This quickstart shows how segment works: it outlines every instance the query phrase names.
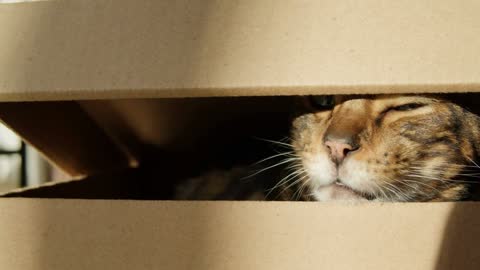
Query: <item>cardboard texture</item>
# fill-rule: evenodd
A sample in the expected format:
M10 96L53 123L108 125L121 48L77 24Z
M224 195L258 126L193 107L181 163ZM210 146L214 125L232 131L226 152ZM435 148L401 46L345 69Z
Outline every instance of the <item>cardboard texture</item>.
M480 262L477 247L480 240L480 220L478 216L478 203L370 203L353 205L347 204L300 202L224 202L146 201L134 200L149 185L137 178L134 171L116 173L10 193L0 200L0 265L8 269L232 269L433 269L477 269Z
M273 134L283 129L292 101L286 97L217 99L158 99L154 98L363 93L451 92L480 91L480 44L478 12L480 5L477 1L430 0L414 1L275 1L271 0L223 1L167 1L86 0L82 1L49 1L0 5L0 101L0 118L47 157L69 173L83 178L4 194L0 200L0 269L7 269L411 269L479 269L480 220L478 203L345 204L277 202L178 202L161 200L165 185L210 164L228 141L238 142L253 130ZM146 161L145 146L157 160L152 166L162 175L153 175L140 170ZM178 161L184 162L185 168L172 174L165 171Z
M0 210L0 265L6 269L178 269L360 269L419 269L478 269L479 260L478 251L474 247L478 245L480 229L477 204L467 203L393 204L384 205L368 204L353 207L348 205L307 203L203 202L191 203L185 202L138 201L2 199Z
M234 1L210 0L206 1L174 0L167 1L87 0L83 1L44 1L29 3L0 5L0 40L6 40L0 46L0 99L13 101L151 97L273 95L321 93L474 91L480 91L479 21L477 14L480 3L474 0L457 1L449 0L394 1L370 0L358 2L354 0L289 1L262 0Z

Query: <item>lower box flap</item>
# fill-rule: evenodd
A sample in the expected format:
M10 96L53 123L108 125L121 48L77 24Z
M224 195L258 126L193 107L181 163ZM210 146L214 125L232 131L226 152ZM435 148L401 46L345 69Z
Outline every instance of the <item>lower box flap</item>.
M144 170L134 169L128 169L115 172L100 174L66 181L56 182L50 182L40 186L17 189L0 195L0 197L42 198L84 199L121 199L150 200L168 199L172 197L172 192L173 182L177 179L173 177L157 178L148 176Z
M5 269L232 269L434 269L478 269L480 256L476 248L480 239L480 203L420 203L398 204L368 204L352 205L321 203L244 202L105 201L101 200L16 199L0 199L0 265Z

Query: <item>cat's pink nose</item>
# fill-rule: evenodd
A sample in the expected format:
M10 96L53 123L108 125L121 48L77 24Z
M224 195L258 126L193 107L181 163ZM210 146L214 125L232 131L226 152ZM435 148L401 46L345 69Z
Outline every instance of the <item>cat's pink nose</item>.
M356 148L350 144L345 142L342 140L335 140L337 139L330 140L326 139L325 143L330 153L331 158L332 158L337 165L341 163L345 158L349 152L356 150Z

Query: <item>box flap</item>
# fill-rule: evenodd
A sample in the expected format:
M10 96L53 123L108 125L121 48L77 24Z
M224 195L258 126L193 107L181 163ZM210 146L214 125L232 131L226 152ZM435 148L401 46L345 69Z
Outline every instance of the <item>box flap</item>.
M70 101L62 102L38 102L22 103L10 102L0 103L0 119L30 144L34 146L50 160L71 175L76 176L82 176L112 170L116 170L128 167L133 163L127 153L106 134L88 115L76 102Z
M174 190L173 182L179 177L171 175L168 172L162 173L163 177L153 177L145 172L138 169L126 169L112 172L99 173L95 175L58 182L50 182L34 187L21 188L13 190L0 194L0 197L42 198L82 199L114 199L157 200L167 200L172 199Z
M149 163L154 169L176 160L174 166L181 171L200 166L214 166L214 162L218 161L225 165L243 161L248 163L256 161L271 153L270 144L257 138L278 139L288 135L289 119L294 105L290 97L238 97L234 98L158 99L102 100L91 101L7 102L0 102L0 119L54 163L71 175L88 175L131 167Z
M296 1L252 0L244 1L138 0L81 0L75 1L47 1L0 5L0 75L0 100L32 100L149 97L264 95L318 93L480 91L480 34L479 1L470 0L459 2L453 0L387 1L378 0L356 1Z
M39 199L0 199L0 265L5 269L35 270L40 269L195 269L349 269L389 269L408 270L478 269L480 258L477 248L480 238L479 203L430 203L346 205L322 203L228 202L193 202L73 200Z

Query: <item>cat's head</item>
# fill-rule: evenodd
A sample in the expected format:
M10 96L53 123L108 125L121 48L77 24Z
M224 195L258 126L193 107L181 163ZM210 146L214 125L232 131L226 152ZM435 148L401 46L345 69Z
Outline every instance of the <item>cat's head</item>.
M465 197L470 182L475 182L480 174L480 170L476 164L480 137L478 117L458 106L446 100L427 96L403 95L305 97L308 111L293 120L292 143L305 182L313 199L324 201L335 200L417 201L444 201L457 200Z

